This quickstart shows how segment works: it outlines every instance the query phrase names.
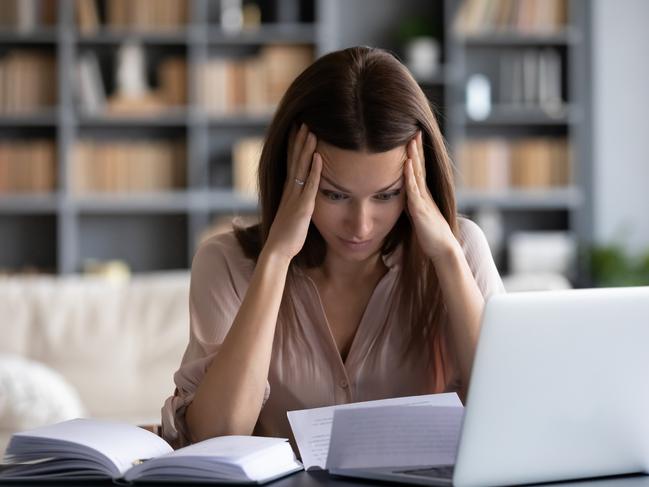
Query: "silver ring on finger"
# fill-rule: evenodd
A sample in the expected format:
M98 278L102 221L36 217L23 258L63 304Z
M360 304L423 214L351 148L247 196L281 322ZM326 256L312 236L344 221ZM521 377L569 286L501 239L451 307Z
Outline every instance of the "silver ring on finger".
M299 179L300 178L295 178L294 180L297 185L302 186L305 184L305 180Z

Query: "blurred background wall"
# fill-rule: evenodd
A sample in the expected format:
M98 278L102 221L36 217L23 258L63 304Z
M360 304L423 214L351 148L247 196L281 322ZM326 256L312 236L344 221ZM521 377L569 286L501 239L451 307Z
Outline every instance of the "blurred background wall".
M649 3L641 0L622 0L618 2L606 0L595 0L593 4L593 86L594 122L593 157L595 168L595 229L597 239L603 243L622 240L631 253L645 253L649 244L649 191L647 187L649 180L649 92L647 88L649 77L649 64L646 53L649 46L649 31L646 27L646 21L649 17Z

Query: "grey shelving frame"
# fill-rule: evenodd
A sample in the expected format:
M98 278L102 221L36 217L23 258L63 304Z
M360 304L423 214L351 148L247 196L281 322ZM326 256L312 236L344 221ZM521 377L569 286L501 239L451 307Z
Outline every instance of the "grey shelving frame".
M460 210L469 214L483 207L518 214L515 220L530 219L526 226L534 229L537 218L545 229L544 213L565 215L565 227L586 243L592 241L592 185L590 62L590 7L587 0L570 0L570 30L553 36L480 36L462 40L454 37L451 26L461 0L404 0L399 2L368 0L313 0L314 23L297 23L291 18L300 0L276 0L280 23L267 25L253 35L229 36L207 22L210 0L189 0L191 16L187 28L177 33L129 33L143 44L185 50L188 66L188 107L164 117L96 117L77 113L73 94L72 69L79 49L116 47L124 38L124 34L102 31L94 35L78 34L74 16L74 0L59 0L57 28L26 34L0 31L0 48L24 45L54 49L57 57L58 103L54 109L30 116L0 115L0 130L51 132L56 140L58 179L57 191L51 195L0 195L0 265L18 269L35 254L49 255L56 273L67 274L79 271L84 257L125 258L136 272L189 266L200 234L218 213L255 213L257 203L242 198L230 190L211 186L213 144L231 144L238 135L263 134L270 117L246 117L214 118L203 114L196 100L195 84L196 67L209 57L213 48L224 52L251 49L273 41L313 45L317 55L354 44L377 45L401 53L395 37L395 24L406 17L443 15L443 65L439 77L421 87L435 94L441 113L440 121L452 153L459 140L477 130L493 130L506 135L515 127L528 126L539 132L565 130L574 146L576 183L570 188L536 192L514 191L503 194L457 191ZM467 120L462 110L464 82L468 71L467 53L491 47L555 46L565 50L570 110L564 119L552 120L533 114L520 117L498 112L480 124ZM187 189L160 194L134 194L77 196L69 189L71 149L85 131L121 134L139 130L184 133L187 146ZM50 230L40 230L43 219L50 222ZM27 247L26 256L20 247Z

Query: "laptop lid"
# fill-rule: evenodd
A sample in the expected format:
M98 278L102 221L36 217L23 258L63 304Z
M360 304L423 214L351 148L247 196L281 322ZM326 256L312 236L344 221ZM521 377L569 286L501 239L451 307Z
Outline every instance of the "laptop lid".
M540 482L646 471L649 461L649 287L519 293L493 296L487 303L483 317L481 333L474 364L453 480L459 487Z

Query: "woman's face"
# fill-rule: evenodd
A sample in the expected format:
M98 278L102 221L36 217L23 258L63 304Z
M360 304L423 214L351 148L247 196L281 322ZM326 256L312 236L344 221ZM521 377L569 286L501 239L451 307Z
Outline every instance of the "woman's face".
M327 251L335 254L344 260L361 261L379 252L386 237L397 221L405 206L405 182L403 176L403 165L406 159L406 147L402 146L386 152L373 154L357 151L346 150L318 141L316 151L322 155L323 165L312 221L327 243Z

